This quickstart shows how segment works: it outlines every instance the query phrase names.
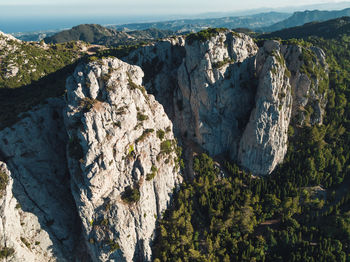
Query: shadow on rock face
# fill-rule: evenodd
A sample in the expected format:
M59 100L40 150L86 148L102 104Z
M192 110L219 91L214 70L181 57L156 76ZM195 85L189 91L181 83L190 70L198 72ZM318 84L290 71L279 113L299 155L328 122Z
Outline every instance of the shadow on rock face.
M20 215L21 225L24 232L21 239L33 247L38 246L48 253L48 260L51 256L60 261L71 261L81 256L82 261L90 261L83 252L84 248L79 244L81 236L81 223L70 189L70 177L67 166L66 157L66 151L67 137L64 128L62 115L63 101L59 99L51 99L46 105L40 106L33 111L28 112L25 117L12 127L0 131L0 150L2 158L7 165L13 179L13 187L12 192L21 207ZM39 232L46 231L44 235Z

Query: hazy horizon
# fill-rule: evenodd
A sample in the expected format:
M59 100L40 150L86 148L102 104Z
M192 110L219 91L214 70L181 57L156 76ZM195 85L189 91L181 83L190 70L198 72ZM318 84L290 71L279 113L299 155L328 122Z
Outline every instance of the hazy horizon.
M131 2L126 2L107 0L100 0L99 5L92 5L97 1L87 0L77 0L71 5L72 1L64 0L59 1L53 0L48 4L41 0L31 0L28 5L28 1L18 0L12 0L10 4L5 4L0 2L0 31L7 33L24 32L57 29L70 28L75 25L86 23L111 24L119 24L143 22L150 22L177 19L200 18L245 15L273 11L286 12L291 13L295 11L302 11L308 9L332 10L350 7L350 1L316 1L312 0L300 1L293 1L287 0L281 1L269 0L259 3L255 1L249 0L236 4L237 1L219 0L204 3L198 0L187 1L183 0L178 0L176 4L157 0L146 1L142 0L135 0Z

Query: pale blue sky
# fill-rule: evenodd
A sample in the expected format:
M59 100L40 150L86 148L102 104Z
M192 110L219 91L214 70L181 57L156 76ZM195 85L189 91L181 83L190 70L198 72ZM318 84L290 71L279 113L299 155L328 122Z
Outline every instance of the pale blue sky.
M196 14L206 12L220 12L239 11L248 9L269 8L276 8L290 6L307 5L336 2L341 2L341 0L273 0L208 0L150 0L0 0L0 5L24 5L28 6L43 5L59 5L58 9L52 11L73 13L79 13L79 9L86 14L86 12L96 12L108 14L133 14L137 15L142 14L148 14L152 13L157 14ZM88 8L94 5L94 9ZM31 12L30 7L27 11ZM70 9L74 6L74 10Z

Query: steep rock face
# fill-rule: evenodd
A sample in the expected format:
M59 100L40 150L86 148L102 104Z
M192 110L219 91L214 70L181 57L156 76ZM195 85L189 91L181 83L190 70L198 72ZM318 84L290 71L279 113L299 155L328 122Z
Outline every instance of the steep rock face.
M184 37L172 38L132 52L126 60L140 65L145 72L144 83L147 89L154 93L157 100L164 105L166 111L173 122L177 134L187 141L192 141L213 155L225 153L230 153L235 157L238 151L239 140L254 103L255 88L254 67L254 56L258 49L251 38L243 34L237 34L227 30L223 30L205 41L195 39L191 40ZM152 62L154 66L151 70L147 70Z
M327 102L325 90L328 85L328 66L326 62L324 51L317 47L313 47L307 48L294 45L285 46L281 46L281 51L285 59L287 67L291 73L290 80L293 92L293 103L292 116L296 123L301 125L306 121L313 125L314 124L322 124L325 107ZM305 108L310 104L310 109Z
M65 122L70 141L68 147L69 165L72 176L72 190L82 221L91 256L94 261L147 261L151 259L151 251L150 244L153 238L156 220L168 206L173 190L181 181L176 164L175 142L171 123L160 104L155 101L153 95L148 95L141 85L143 73L139 67L127 64L117 59L104 59L104 60L77 67L73 76L67 80L67 105Z
M79 220L69 188L69 175L65 155L66 133L64 129L62 114L64 104L61 99L52 99L45 105L41 105L22 115L23 119L13 126L0 131L0 145L1 159L6 162L7 168L3 163L2 168L9 178L9 182L4 196L1 200L1 211L2 227L0 231L1 245L12 246L14 250L13 261L70 261L75 257L79 257L75 252L75 247L78 247L78 240L80 233Z
M312 47L308 48L294 45L282 45L277 41L266 41L263 47L259 49L256 59L256 72L259 78L257 93L255 99L255 107L251 114L249 122L244 131L240 144L238 161L245 167L256 174L270 174L275 168L277 164L282 163L287 150L288 128L291 118L297 124L322 124L323 115L326 102L326 95L323 88L328 84L328 66L325 60L325 55L323 51L316 47ZM322 67L322 70L316 69Z
M326 101L323 87L327 79L327 66L323 51L315 47L307 48L294 45L282 45L276 41L267 41L260 51L250 37L227 30L222 30L205 40L188 37L178 37L165 40L133 51L125 60L140 66L145 72L144 85L164 107L168 115L174 124L175 133L180 137L185 149L196 147L206 151L213 156L224 154L229 154L233 160L240 162L247 169L258 174L269 174L283 159L287 149L287 132L291 116L299 124L321 124ZM326 69L325 74L320 74L319 66Z
M196 142L213 155L229 152L235 156L237 151L238 143L241 133L241 126L252 107L254 100L255 87L253 82L254 78L254 73L251 69L253 65L253 57L258 50L252 39L244 35L237 35L225 32L226 33L220 33L209 41L203 43L199 41L194 41L185 46L186 56L179 68L177 74L179 89L175 97L177 106L175 111L176 117L176 121L180 129L181 134Z
M292 101L291 88L286 67L283 56L280 52L280 46L278 42L274 41L268 41L259 51L256 58L256 71L259 78L259 82L256 95L255 107L250 116L250 119L246 127L240 142L239 154L238 158L241 164L255 174L268 174L272 172L277 164L282 162L287 150L288 129L292 107Z

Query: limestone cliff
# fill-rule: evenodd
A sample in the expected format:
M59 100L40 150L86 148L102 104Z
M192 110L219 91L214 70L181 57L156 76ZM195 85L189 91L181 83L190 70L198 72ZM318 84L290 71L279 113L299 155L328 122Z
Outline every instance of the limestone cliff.
M17 123L0 131L0 165L4 188L0 187L0 249L11 253L7 261L148 261L152 259L151 245L154 238L156 222L171 202L172 193L182 181L178 165L178 151L176 137L184 148L186 159L190 168L193 151L204 151L213 156L230 157L255 174L265 175L271 173L284 158L288 144L288 128L290 124L299 125L322 124L322 117L326 101L324 86L327 81L327 66L323 51L315 47L304 47L268 40L260 49L250 37L227 30L212 30L206 35L194 35L171 38L136 49L122 60L110 58L80 64L67 80L65 97L49 99L22 115Z
M255 101L255 107L251 113L249 121L241 138L238 159L241 164L255 174L268 174L272 172L277 164L282 162L287 150L288 129L292 107L292 97L288 71L283 57L280 51L280 46L278 42L270 41L265 43L264 47L260 49L255 60L256 66L256 73L258 77L258 86Z
M291 118L298 124L321 124L326 101L324 85L327 81L327 66L323 51L315 47L308 48L295 45L283 45L276 41L267 41L263 47L259 48L250 37L227 30L216 30L206 39L191 36L171 38L133 51L125 60L140 66L145 71L144 84L148 91L154 93L156 99L161 102L174 124L175 133L180 137L186 152L193 147L207 152L211 155L227 155L253 173L263 175L271 173L277 164L281 163L287 150L288 128ZM326 70L316 70L321 67Z
M161 106L152 95L148 95L141 85L143 73L139 67L127 64L117 59L107 59L78 67L73 76L67 80L67 89L66 126L69 136L68 154L70 171L72 176L72 190L82 221L85 235L93 260L98 261L109 261L115 259L119 261L149 261L151 257L151 244L154 234L156 220L168 206L173 190L181 180L177 164L176 143L172 131L172 124Z
M70 261L77 256L74 249L78 246L80 228L78 216L69 187L69 173L66 162L65 149L67 138L63 123L62 112L64 104L61 99L51 99L46 104L39 106L31 111L22 115L22 120L13 126L0 131L0 144L1 160L7 163L7 167L3 165L3 169L9 178L9 182L2 200L2 210L1 214L2 226L0 237L1 241L0 245L15 248L13 261L49 261L53 260Z

